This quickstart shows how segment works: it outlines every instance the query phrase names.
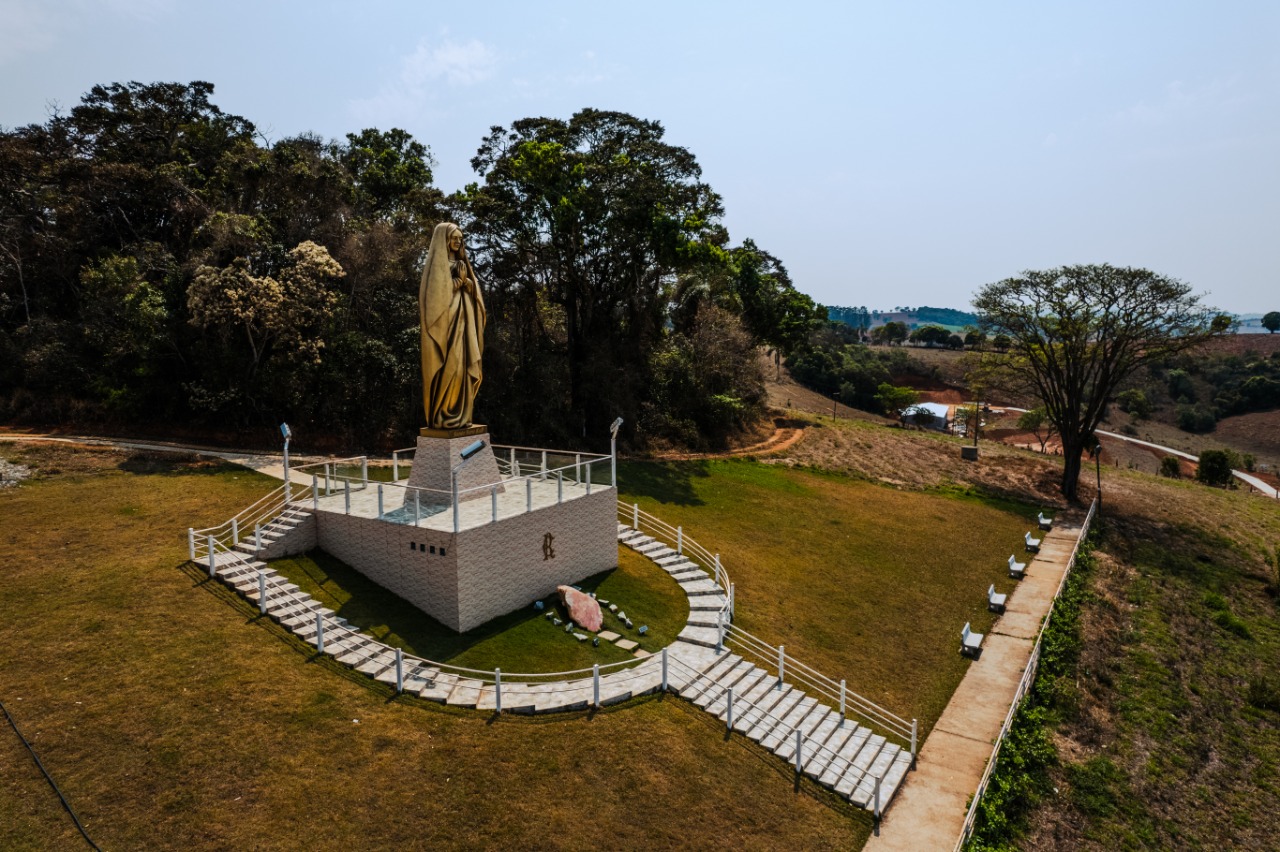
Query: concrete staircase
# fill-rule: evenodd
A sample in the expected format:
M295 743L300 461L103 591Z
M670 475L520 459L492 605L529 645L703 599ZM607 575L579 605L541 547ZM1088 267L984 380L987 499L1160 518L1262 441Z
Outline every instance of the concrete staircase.
M651 537L620 523L618 529L619 542L656 563L678 583L687 596L690 610L686 625L676 640L710 648L716 648L718 637L717 618L727 602L726 592L715 582L713 578L692 561L675 550Z
M306 524L312 523L310 511L290 504L275 518L260 529L261 550L254 538L253 529L241 530L241 539L233 548L239 553L263 559L271 559L297 549L288 546Z

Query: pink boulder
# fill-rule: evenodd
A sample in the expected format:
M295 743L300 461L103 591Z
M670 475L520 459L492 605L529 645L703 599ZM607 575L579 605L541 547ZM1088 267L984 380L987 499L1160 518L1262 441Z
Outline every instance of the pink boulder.
M598 632L602 626L602 614L601 609L596 599L569 586L562 585L557 587L560 598L568 611L569 618L581 628L593 632Z

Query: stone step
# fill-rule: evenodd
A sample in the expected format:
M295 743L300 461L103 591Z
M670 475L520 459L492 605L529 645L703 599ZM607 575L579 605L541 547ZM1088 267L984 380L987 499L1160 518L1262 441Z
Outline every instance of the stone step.
M836 751L836 756L822 774L819 779L820 783L833 788L850 769L854 759L871 736L870 730L864 727L858 726Z
M886 743L874 760L853 792L849 797L852 802L862 807L870 809L874 809L874 800L875 782L877 778L881 779L881 787L880 796L882 809L887 800L884 779L901 750L897 745Z
M779 721L760 742L766 748L775 752L781 749L788 749L795 744L787 745L787 740L794 740L794 731L803 721L818 705L817 699L806 694L781 717Z
M709 648L716 648L719 638L718 629L698 626L686 626L678 635L677 640Z
M717 629L720 623L720 615L719 611L691 610L686 622L688 626L705 627L713 629Z
M702 672L700 676L695 680L681 693L688 700L696 702L698 698L709 692L713 692L717 685L717 678L739 663L742 658L736 655L725 653L715 660L713 664Z
M723 609L727 603L727 598L720 594L715 594L711 595L703 595L689 599L690 612L717 612Z
M458 681L449 695L447 703L452 706L475 708L478 702L481 692L485 685L483 681L467 678Z
M804 772L821 783L828 772L832 773L832 784L839 777L847 763L839 755L846 742L857 735L859 725L846 719L842 726L838 724L835 730L827 737L822 749L805 761ZM834 713L838 723L839 715Z
M807 755L811 755L821 750L823 746L822 741L812 736L813 732L832 715L830 709L815 700L803 717L796 723L788 725L789 730L783 735L779 736L778 743L771 747L777 755L784 760L793 762L795 743L795 731L800 731L802 739L802 766Z
M755 667L747 661L741 660L730 669L724 672L717 678L713 688L703 691L692 703L723 719L723 712L727 697L727 690L733 688L735 692L735 700L739 691L735 688L738 682L750 674Z
M535 712L540 713L573 710L584 710L588 708L592 697L590 687L579 686L566 681L558 681L548 684L549 689L537 697L535 704Z
M735 729L740 730L748 737L758 742L764 739L778 723L779 718L789 712L804 696L803 692L784 684L781 690L766 690L747 712L743 713L741 721L735 723Z
M711 595L723 596L723 590L713 581L709 579L691 579L686 581L677 580L680 585L687 596L694 597L698 596Z

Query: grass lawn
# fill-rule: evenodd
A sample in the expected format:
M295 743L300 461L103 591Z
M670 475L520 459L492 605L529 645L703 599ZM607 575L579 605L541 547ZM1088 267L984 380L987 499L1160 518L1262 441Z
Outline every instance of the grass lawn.
M269 483L240 469L133 454L33 446L0 448L7 459L38 465L42 477L0 493L0 695L98 844L107 849L582 847L586 825L593 841L620 848L845 849L860 847L871 828L867 816L805 781L796 789L788 766L737 737L726 742L716 721L676 698L644 699L602 712L530 718L463 712L405 698L316 656L223 587L186 566L185 527L219 523L263 493ZM81 849L73 826L7 726L0 728L0 849Z
M373 637L423 658L464 667L489 670L500 666L505 674L514 673L570 671L633 657L611 643L602 641L599 647L577 640L532 607L521 609L460 635L329 555L316 550L306 556L275 560L270 564L315 598ZM640 642L640 647L653 652L673 641L687 621L688 601L678 584L652 562L625 548L619 548L619 567L577 583L583 589L620 606L636 624L650 627L645 636L626 630L611 613L605 613L605 627ZM563 621L566 615L555 594L545 600Z
M1014 582L1007 577L1008 554L1022 552L1022 535L1034 526L1035 508L961 493L903 491L846 477L742 460L620 464L622 498L674 525L679 524L709 551L718 552L736 587L737 624L771 644L785 644L788 653L905 718L918 718L926 733L937 719L970 663L958 655L959 630L967 620L982 633L992 624L984 593L992 582L1001 591L1010 591Z

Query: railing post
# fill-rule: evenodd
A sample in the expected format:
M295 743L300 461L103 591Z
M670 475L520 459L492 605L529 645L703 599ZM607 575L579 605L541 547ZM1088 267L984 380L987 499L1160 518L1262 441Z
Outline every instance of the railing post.
M514 446L509 449L509 459L511 471L513 476L519 476L520 473L516 458L516 449Z
M582 483L581 466L581 453L575 453L575 463L574 467L575 481L578 485Z
M259 605L260 615L266 615L268 607L267 603L266 580L265 571L259 570L258 575L259 599Z
M726 727L728 732L732 733L733 723L733 688L729 687L726 693Z
M491 516L492 522L496 522L498 519L498 509L497 486L493 485L491 488Z
M456 473L451 477L452 483L452 490L451 495L452 503L453 525L453 533L458 534L460 525L459 506L459 497L457 485L457 478Z
M722 608L717 615L717 639L716 654L718 655L723 652L724 636L724 611Z
M588 461L585 466L586 474L586 494L590 496L592 488L592 478L591 474L592 462Z
M315 620L316 624L317 646L318 653L324 653L324 635L323 614L317 611Z
M495 711L498 715L502 713L502 704L501 697L502 689L500 668L495 668Z
M398 451L393 451L393 482L399 481L399 468Z
M208 557L208 569L209 577L213 579L216 575L215 568L215 538L211 535L207 537Z
M563 503L563 471L557 471L557 506Z
M639 511L638 502L632 506L632 528L637 531L639 531Z
M403 685L404 681L403 672L403 650L397 646L395 659L396 673L396 685L397 693L403 693Z
M330 463L325 463L324 467L325 489L325 496L329 496L332 492L332 471Z
M600 687L599 664L593 664L593 707L600 708Z
M846 711L846 680L842 679L840 682L840 707L839 707L841 719L839 725L842 729L845 721Z
M313 510L318 510L318 502L319 496L317 475L313 473L312 476L312 488Z
M532 479L527 477L525 478L526 488L526 512L532 512Z
M351 509L351 497L350 480L345 480L344 497L345 513L349 516Z
M384 511L384 506L383 485L379 482L377 486L377 498L378 518L379 520L383 519Z
M668 652L666 647L663 647L661 654L661 671L662 677L661 686L664 693L668 690Z
M259 554L262 548L261 535L261 524L255 524L254 533L254 541L255 557Z
M234 547L239 541L239 530L238 519L233 517L231 520L231 532L232 536L231 541L231 546Z
M912 759L910 769L915 771L916 767L917 745L917 737L918 725L917 720L913 718L912 720L911 741L911 755Z
M795 769L798 776L801 773L803 760L802 758L803 736L801 731L798 728L795 732Z
M547 469L547 450L541 450L541 478L545 481Z
M877 822L881 819L881 778L875 775L874 798L874 816Z
M778 689L781 689L784 681L785 665L785 646L781 645L778 648Z
M730 582L729 591L729 616L732 621L735 615L736 593L736 584Z
M677 553L681 555L683 554L683 535L682 526L677 526Z
M363 484L367 487L368 481L368 456L361 456L361 471Z
M190 561L194 562L196 558L195 538L194 529L189 527L188 532L189 556Z
M414 525L416 528L419 524L420 518L420 489L414 489Z

